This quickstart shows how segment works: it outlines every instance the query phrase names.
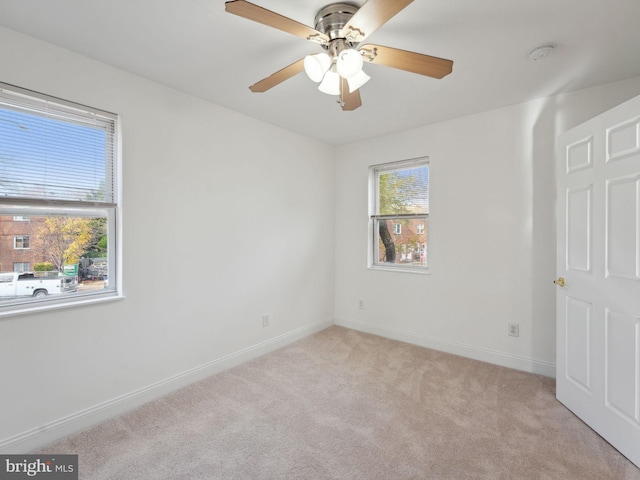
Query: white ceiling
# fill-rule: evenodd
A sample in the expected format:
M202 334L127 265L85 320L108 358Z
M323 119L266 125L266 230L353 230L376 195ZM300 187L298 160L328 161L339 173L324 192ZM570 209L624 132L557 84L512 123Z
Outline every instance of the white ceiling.
M365 41L454 60L453 74L438 80L378 65L366 64L364 69L372 78L361 90L363 106L352 112L342 112L333 97L320 93L303 72L265 93L251 93L248 86L310 53L317 53L322 49L311 42L225 12L223 0L0 0L0 25L49 42L276 125L336 145L352 142L542 97L633 77L640 75L640 0L416 0L374 33ZM256 4L313 27L315 13L332 0L254 0ZM528 59L528 53L537 46L552 44L555 48L552 55L537 63Z

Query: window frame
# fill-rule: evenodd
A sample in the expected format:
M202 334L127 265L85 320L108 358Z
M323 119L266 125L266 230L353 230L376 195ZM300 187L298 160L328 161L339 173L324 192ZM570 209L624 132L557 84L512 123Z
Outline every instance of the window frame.
M13 249L16 250L30 250L30 235L14 235L13 242L14 246ZM23 246L17 247L19 238L22 245ZM25 242L25 238L26 240L27 245L26 247L24 246Z
M390 162L369 166L369 195L368 208L369 212L368 231L368 246L367 269L418 274L429 274L428 247L429 198L430 174L430 161L428 156L424 156L405 160ZM427 213L379 214L379 199L380 195L379 188L380 184L379 180L380 174L387 174L394 171L404 170L409 168L427 166L428 174L426 186ZM424 241L420 242L420 246L425 245L424 260L425 264L414 265L413 263L388 263L379 261L379 223L382 219L395 223L408 222L419 220L424 224ZM395 225L390 233L395 236Z
M0 110L17 110L47 119L56 118L67 119L67 115L75 117L71 122L84 126L98 126L105 129L105 174L104 181L106 198L90 197L86 200L68 200L56 198L21 197L17 195L0 198L0 215L14 217L14 221L29 221L33 217L55 217L106 218L108 247L108 267L109 285L103 289L83 292L67 293L60 295L49 295L43 298L20 297L0 302L0 317L37 311L72 307L85 304L115 300L124 298L122 287L122 187L121 167L122 157L120 116L114 113L0 82ZM11 103L15 96L17 103ZM24 130L23 126L15 125Z
M13 267L13 272L19 272L21 273L31 271L31 263L29 262L14 262ZM23 268L19 269L18 270L17 265L25 266L26 264L27 268Z

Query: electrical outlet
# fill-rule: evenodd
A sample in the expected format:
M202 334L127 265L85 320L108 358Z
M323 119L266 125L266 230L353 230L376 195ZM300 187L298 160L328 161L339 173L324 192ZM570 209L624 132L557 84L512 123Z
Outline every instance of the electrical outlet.
M359 308L360 310L364 310L365 309L365 305L363 300L359 300Z
M508 335L511 336L515 337L519 337L519 324L517 323L509 323L508 326Z
M262 317L262 326L264 327L268 327L270 324L270 317L268 314L264 314Z

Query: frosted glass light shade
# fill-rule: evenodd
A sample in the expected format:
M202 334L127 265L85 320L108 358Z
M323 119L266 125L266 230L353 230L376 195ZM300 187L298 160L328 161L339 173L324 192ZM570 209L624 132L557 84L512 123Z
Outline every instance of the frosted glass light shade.
M327 53L318 53L320 54L307 55L304 60L304 68L306 73L311 80L317 83L321 81L329 68L331 63L331 59Z
M360 70L359 73L354 76L347 79L348 84L350 93L351 93L363 86L370 78L363 70Z
M361 54L356 49L346 49L339 53L336 64L337 72L343 77L348 79L357 75L362 70L363 62Z
M318 88L322 92L331 95L340 95L340 77L337 72L330 70L325 74L323 79Z

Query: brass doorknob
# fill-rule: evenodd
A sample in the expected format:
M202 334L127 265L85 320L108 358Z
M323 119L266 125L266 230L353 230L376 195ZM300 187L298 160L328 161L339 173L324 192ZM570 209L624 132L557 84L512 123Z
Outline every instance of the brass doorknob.
M563 277L559 277L558 279L553 281L553 283L561 287L564 287L565 285L565 280Z

